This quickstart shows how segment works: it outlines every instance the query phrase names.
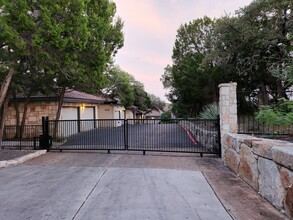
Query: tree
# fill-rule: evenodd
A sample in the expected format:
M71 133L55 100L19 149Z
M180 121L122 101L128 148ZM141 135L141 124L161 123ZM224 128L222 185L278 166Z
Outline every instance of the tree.
M66 88L83 88L87 91L96 91L100 89L103 84L103 74L108 62L111 62L112 58L123 45L122 21L118 17L115 21L115 4L109 0L97 1L78 0L74 1L68 0L55 1L39 0L35 1L29 0L0 0L0 71L6 76L2 79L0 98L0 109L4 100L7 96L11 83L16 84L15 88L19 88L18 84L21 78L29 77L44 83L39 83L38 91L47 89L55 93L58 91L60 96L59 109L57 113L56 119L60 118L59 117L64 95Z
M165 88L169 88L169 92L166 98L173 103L173 112L180 117L194 117L201 109L204 105L218 100L217 84L221 81L220 68L216 68L212 62L203 65L205 57L212 48L209 44L208 38L213 29L215 23L216 22L205 16L204 18L195 20L187 24L181 25L179 29L178 29L172 56L173 62L172 66L167 66L161 80Z
M121 69L117 66L111 66L107 72L107 83L106 88L103 89L104 93L113 99L115 98L119 98L124 106L125 107L129 107L133 105L134 103L134 90L132 86L133 77L126 72Z
M292 1L286 0L277 1L269 0L258 0L252 2L250 5L238 11L237 17L223 17L217 24L213 35L215 50L209 56L218 61L217 65L222 67L227 71L226 76L227 80L232 81L237 81L239 90L246 91L256 91L261 104L267 104L271 99L276 100L280 97L285 97L285 90L289 85L283 77L282 81L274 76L273 72L277 70L281 73L285 73L287 65L292 63L292 33L293 29L292 18Z
M151 104L150 108L156 108L161 110L162 111L163 111L165 106L165 102L158 97L152 94L149 94L150 102L151 103L150 106Z

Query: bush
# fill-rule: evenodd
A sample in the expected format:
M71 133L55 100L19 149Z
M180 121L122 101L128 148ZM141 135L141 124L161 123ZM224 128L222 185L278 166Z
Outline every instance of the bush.
M199 114L198 118L201 119L217 119L219 114L219 108L217 103L211 103L213 104L209 104L203 107L203 109Z
M282 98L277 105L273 106L265 106L261 107L260 111L256 114L256 119L261 122L267 125L275 125L288 126L293 124L293 102Z
M171 118L172 120L172 115L170 111L165 111L167 112L163 112L161 115L161 122L164 123L168 123L172 122Z

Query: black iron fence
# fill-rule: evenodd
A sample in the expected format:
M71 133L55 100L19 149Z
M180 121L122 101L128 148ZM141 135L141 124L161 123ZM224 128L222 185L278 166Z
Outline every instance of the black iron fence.
M159 119L131 119L123 120L99 119L97 120L75 120L53 121L48 122L49 131L48 135L52 140L52 145L49 150L106 150L109 152L115 150L143 151L144 154L147 151L182 152L206 154L220 154L220 145L218 124L218 120L186 120L172 119L167 121L163 121Z
M243 134L262 135L292 135L293 133L293 124L291 125L273 125L265 124L255 119L256 118L252 115L250 116L249 115L243 116L238 117L238 133Z
M272 91L268 91L264 94L261 94L260 91L238 91L237 94L238 116L238 133L244 134L263 135L293 135L293 125L275 125L267 123L267 124L263 123L256 119L256 113L260 110L263 105L275 106L280 102L280 98L285 98L293 102L293 90L289 90L284 92L280 95L280 93Z
M20 149L20 150L24 148L37 148L39 145L39 136L43 134L42 125L30 125L24 126L10 125L6 125L8 126L4 126L3 136L1 146L3 148L13 148Z
M25 131L19 140L17 136L17 129L13 126L5 128L5 137L2 146L17 146L21 148L25 146L33 147L36 149L61 150L108 150L106 151L117 150L141 151L145 154L146 151L174 152L199 153L202 157L203 154L215 154L220 155L220 145L219 120L171 119L167 121L158 119L109 119L87 120L48 120L48 118L43 118L42 122L42 126L26 126Z

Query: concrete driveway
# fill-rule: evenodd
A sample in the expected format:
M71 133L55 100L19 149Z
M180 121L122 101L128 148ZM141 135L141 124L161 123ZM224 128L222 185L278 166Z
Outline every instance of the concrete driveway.
M286 219L279 213L224 167L218 158L200 158L193 155L150 154L143 156L139 154L128 153L124 154L82 153L48 153L21 165L0 169L0 219L107 219L220 219ZM228 187L230 195L226 195Z

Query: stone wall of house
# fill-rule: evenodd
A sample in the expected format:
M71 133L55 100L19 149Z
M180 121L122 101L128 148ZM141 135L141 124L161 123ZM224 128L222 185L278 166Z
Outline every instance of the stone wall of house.
M218 131L213 131L209 129L205 129L203 125L201 123L200 125L195 122L189 121L183 121L185 120L179 122L180 127L181 126L189 132L190 132L195 139L197 141L208 150L213 153L218 153L219 149L217 145L218 145L219 139L218 135Z
M56 118L56 114L58 107L58 103L56 102L33 102L28 105L26 121L26 125L41 125L42 117L45 116L49 116L50 119L54 119ZM6 115L5 121L5 125L16 125L16 111L15 106L11 105L10 105ZM19 103L20 122L22 119L24 108L24 103Z
M220 84L220 98L219 102L220 112L222 157L225 164L227 166L261 195L277 208L286 214L289 218L293 219L293 143L282 141L267 139L253 137L253 136L237 134L237 114L236 91L236 83Z

